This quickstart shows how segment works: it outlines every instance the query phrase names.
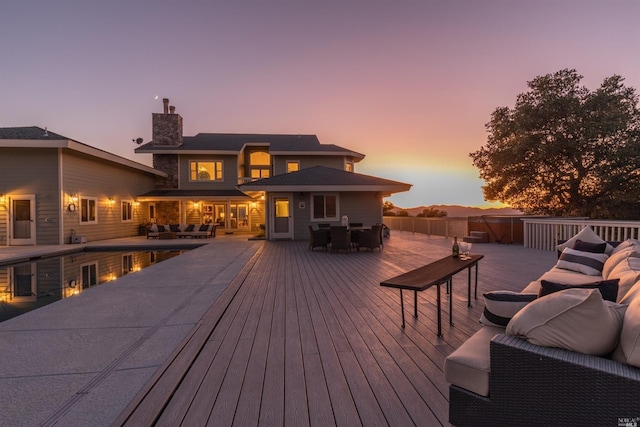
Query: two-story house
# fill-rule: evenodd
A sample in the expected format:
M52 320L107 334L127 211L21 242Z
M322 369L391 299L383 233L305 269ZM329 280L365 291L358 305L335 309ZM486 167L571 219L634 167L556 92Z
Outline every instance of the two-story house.
M308 226L321 223L340 224L343 218L369 225L382 222L382 198L393 193L409 190L412 185L355 173L355 166L365 155L334 145L321 143L315 135L236 134L212 133L200 133L194 136L183 136L183 118L169 104L169 99L164 99L164 112L152 114L152 140L136 149L136 153L152 153L153 167L165 173L166 177L158 177L155 190L138 195L137 199L149 204L150 216L160 223L219 223L219 232L255 232L264 227L268 239L303 239L308 237Z

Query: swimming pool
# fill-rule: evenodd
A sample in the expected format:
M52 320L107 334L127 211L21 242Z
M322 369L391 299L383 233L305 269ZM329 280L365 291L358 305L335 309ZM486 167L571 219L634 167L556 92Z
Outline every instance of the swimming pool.
M188 251L190 249L150 250L86 251L0 266L0 322L9 319L59 300L72 297L91 287L107 283Z

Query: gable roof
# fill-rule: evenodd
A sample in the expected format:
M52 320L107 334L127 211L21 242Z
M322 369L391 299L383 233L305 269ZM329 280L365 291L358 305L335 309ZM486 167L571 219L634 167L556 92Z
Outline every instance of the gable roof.
M77 141L36 126L29 127L8 127L0 128L0 148L61 148L70 150L124 166L159 176L166 177L166 173L148 166Z
M316 135L270 134L246 134L224 133L200 133L195 136L184 136L182 146L155 145L151 142L145 144L136 149L136 153L190 154L214 153L221 154L238 154L248 146L264 146L269 148L270 154L275 155L281 154L294 155L308 155L317 154L328 155L351 156L358 160L364 159L364 155L333 144L321 144Z
M238 186L243 191L267 191L271 192L306 191L324 191L359 192L366 191L392 193L407 191L411 188L411 184L381 178L322 166L317 166L297 171L259 180Z

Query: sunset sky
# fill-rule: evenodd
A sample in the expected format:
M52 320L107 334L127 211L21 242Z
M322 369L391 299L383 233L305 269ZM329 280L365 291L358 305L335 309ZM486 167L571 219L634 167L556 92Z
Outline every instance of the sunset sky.
M207 132L316 134L322 143L336 144L367 155L355 171L414 184L410 192L393 195L389 200L402 207L437 204L491 206L483 199L478 172L468 155L486 143L485 125L497 107L514 105L517 94L527 91L527 80L565 68L576 68L588 89L595 90L605 78L615 74L625 77L625 84L640 90L640 0L470 0L466 1L418 0L295 0L173 1L11 0L3 3L0 19L0 127L39 126L87 144L150 165L150 156L134 154L134 138L142 137L146 143L151 137L151 112L162 112L162 98L169 98L184 119L185 135Z

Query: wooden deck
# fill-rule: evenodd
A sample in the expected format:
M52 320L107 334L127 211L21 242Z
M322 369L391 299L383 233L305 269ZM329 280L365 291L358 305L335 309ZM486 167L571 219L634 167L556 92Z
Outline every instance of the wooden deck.
M330 253L321 250L309 251L306 241L266 242L177 350L117 420L116 425L158 425L162 426L227 425L349 426L364 425L422 426L448 425L448 384L444 381L443 366L445 357L476 331L483 303L481 298L467 308L466 272L453 277L454 326L443 320L443 337L437 337L435 288L418 294L419 318L413 318L413 298L405 298L407 322L405 331L401 328L399 290L378 286L381 281L450 254L451 240L394 231L381 252ZM479 296L487 290L504 289L519 290L553 265L555 254L513 245L475 244L472 252L486 255L479 265ZM448 319L448 295L443 300L443 319Z

